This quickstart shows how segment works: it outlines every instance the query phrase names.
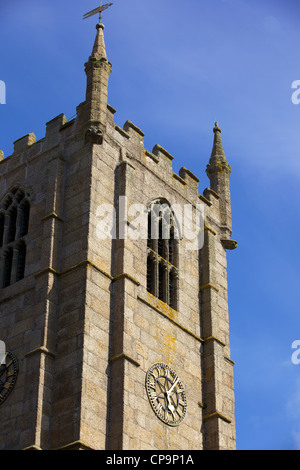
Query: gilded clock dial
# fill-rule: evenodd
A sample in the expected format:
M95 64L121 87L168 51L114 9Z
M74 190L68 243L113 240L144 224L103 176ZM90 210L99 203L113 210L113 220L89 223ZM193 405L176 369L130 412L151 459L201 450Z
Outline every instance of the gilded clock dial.
M177 426L182 422L186 414L187 402L184 387L179 377L168 365L161 363L156 363L148 371L146 375L146 388L148 397L153 410L159 419L171 426Z
M15 356L12 352L8 351L7 350L4 363L0 365L0 405L6 400L13 389L17 378L18 370L18 364L17 360Z

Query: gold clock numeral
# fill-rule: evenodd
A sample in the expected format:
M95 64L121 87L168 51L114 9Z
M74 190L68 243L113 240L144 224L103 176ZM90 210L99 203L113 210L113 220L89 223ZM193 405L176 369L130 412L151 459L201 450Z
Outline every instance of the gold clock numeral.
M14 371L10 371L7 375L7 377L10 377L14 375Z
M155 381L157 379L158 375L157 376L154 372L157 372L155 371L153 372L151 372L150 374L154 379Z
M164 409L163 408L160 402L157 407L157 409L158 413L162 413L160 412Z

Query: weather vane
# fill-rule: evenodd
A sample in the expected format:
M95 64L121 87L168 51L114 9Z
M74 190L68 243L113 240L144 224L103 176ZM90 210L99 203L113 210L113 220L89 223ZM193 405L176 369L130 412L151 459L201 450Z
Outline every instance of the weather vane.
M101 1L101 5L97 8L87 13L83 16L83 19L86 19L92 16L97 13L99 13L99 23L101 23L102 17L102 12L107 9L111 6L113 5L113 3L105 4L103 6Z

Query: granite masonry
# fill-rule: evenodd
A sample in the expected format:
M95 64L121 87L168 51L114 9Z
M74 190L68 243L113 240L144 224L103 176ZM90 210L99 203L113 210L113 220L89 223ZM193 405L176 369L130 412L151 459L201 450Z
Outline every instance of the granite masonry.
M197 177L184 167L176 175L172 169L172 156L158 144L150 151L144 148L144 132L128 120L121 129L114 121L115 110L106 102L111 65L107 58L102 24L98 24L94 47L85 67L87 78L86 100L77 107L76 118L68 122L62 113L47 123L45 137L38 141L32 132L15 142L13 155L6 157L0 153L0 338L18 361L15 384L10 385L10 376L1 382L10 393L0 404L0 449L192 450L235 449L235 431L233 361L230 357L226 251L236 249L237 243L231 239L232 230L229 179L231 169L226 160L218 124L213 129L213 149L207 168L211 186L199 195ZM130 206L137 203L149 208L155 199L168 204L199 206L205 211L204 246L197 250L186 250L187 241L182 235L176 244L176 261L158 254L144 237L98 237L99 207L114 207L119 215L120 197ZM184 385L187 403L186 416L178 426L171 426L161 421L151 407L145 385L146 373L154 363L164 363L174 370ZM161 265L165 284L157 279L150 289L146 264L150 252L156 274ZM175 281L166 293L173 272ZM116 228L120 228L121 218L117 214Z

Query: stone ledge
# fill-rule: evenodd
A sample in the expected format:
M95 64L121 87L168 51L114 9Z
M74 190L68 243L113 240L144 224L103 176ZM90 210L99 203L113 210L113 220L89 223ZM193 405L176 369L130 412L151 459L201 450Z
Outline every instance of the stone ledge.
M64 219L54 212L53 212L49 214L48 214L41 219L41 221L45 221L51 218L55 218L60 221L63 222L64 222Z
M42 451L43 449L36 445L33 445L29 446L23 449L24 450L28 451L32 450L37 451Z
M37 278L45 274L51 274L57 276L61 276L65 275L74 270L78 269L82 267L89 267L94 269L109 279L113 282L120 281L118 280L125 279L129 280L138 286L140 286L140 282L134 278L134 277L127 273L122 273L116 276L113 276L106 272L102 269L89 260L85 260L75 265L68 268L63 271L58 271L51 267L48 267L40 271L33 276Z
M123 273L121 274L116 276L112 279L112 283L113 282L123 279L126 279L131 281L138 286L140 286L140 282L138 281L129 274L127 273Z
M219 290L216 286L211 283L207 283L200 286L200 291L205 290L207 288L211 288L215 290L217 292L219 292Z
M210 336L208 337L203 340L204 344L209 341L215 341L221 345L221 346L225 347L226 345L223 341L218 338L214 336Z
M107 105L107 109L113 114L117 113L116 112L116 109L110 105L108 103Z
M78 440L57 448L54 450L94 450L94 449L84 442L80 440Z
M50 351L47 347L43 346L41 346L25 354L25 357L29 357L35 354L44 354L49 356L53 358L57 357L56 356L56 353L52 351Z
M60 272L56 270L51 267L46 268L35 274L34 277L36 278L44 274L50 273L57 276L61 276L67 274L72 271L79 268L87 266L93 267L96 270L111 280L115 279L108 273L107 273L103 270L90 261L89 260L85 260L75 265L70 267L65 270Z
M126 360L137 367L140 367L141 365L141 364L129 355L125 353L121 353L110 357L109 360L109 362L114 362L118 360Z
M208 231L214 235L218 234L211 228L207 226L204 226L204 230L207 231Z
M208 408L207 407L207 405L205 403L199 402L198 403L199 408L204 409Z
M224 415L221 413L217 411L215 411L215 412L208 414L203 417L203 420L206 421L210 419L217 418L222 420L230 424L232 421Z
M228 357L224 356L224 359L233 366L235 365L235 362L231 359Z

